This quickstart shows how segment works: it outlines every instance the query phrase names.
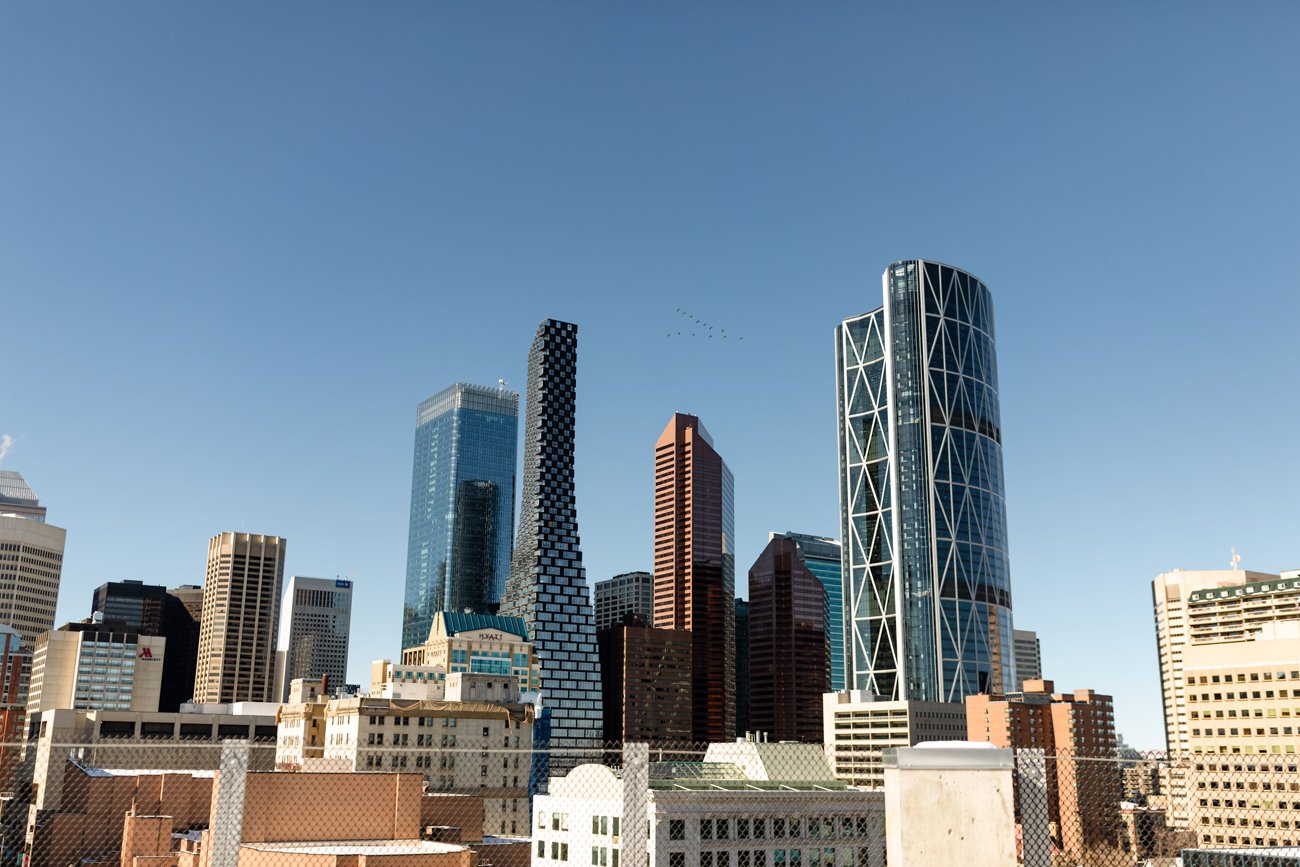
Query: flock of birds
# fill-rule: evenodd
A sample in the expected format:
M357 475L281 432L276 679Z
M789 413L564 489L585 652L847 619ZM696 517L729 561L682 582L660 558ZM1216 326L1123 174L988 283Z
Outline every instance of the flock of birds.
M704 321L688 311L679 307L675 312L690 321L692 325L685 326L687 331L670 331L666 334L668 338L676 337L693 338L701 337L707 339L715 338L715 329L713 325ZM716 330L716 336L725 341L728 337L725 327ZM743 336L735 337L735 341L743 341Z

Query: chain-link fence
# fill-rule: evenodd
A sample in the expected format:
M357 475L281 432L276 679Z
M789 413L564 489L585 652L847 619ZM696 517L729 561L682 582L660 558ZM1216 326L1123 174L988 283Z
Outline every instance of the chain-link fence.
M1235 867L1281 864L1300 865L1300 776L1295 755L1170 755L1154 753L1096 757L1022 749L1016 753L1016 811L1021 859L1028 867L1160 865Z
M442 867L871 867L887 864L887 812L929 807L887 802L889 777L877 788L855 788L835 778L822 745L742 741L726 744L591 744L541 749L514 746L513 734L485 735L476 720L473 747L452 741L450 727L420 724L360 743L321 743L305 749L288 737L258 739L252 729L148 735L140 728L68 744L41 737L0 748L0 864L52 866L99 864L132 867L287 867L291 865L438 865ZM1035 867L1134 865L1240 867L1300 863L1283 851L1300 843L1300 776L1293 756L1089 757L1021 750L1009 774L1015 817L1014 863Z

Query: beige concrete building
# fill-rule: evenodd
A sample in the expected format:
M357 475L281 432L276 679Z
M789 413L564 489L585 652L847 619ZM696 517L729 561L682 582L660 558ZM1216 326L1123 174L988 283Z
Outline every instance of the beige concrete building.
M518 679L520 693L535 692L540 689L540 668L522 618L459 612L437 612L425 645L404 649L402 656L402 665L431 667L447 673L464 672L491 674L512 674Z
M912 746L924 742L964 740L966 733L966 712L963 704L887 700L860 690L853 690L823 694L823 743L836 778L853 787L880 788L883 784L882 751L887 748Z
M1209 588L1188 593L1186 605L1190 639L1182 651L1183 693L1186 699L1189 752L1185 797L1190 824L1200 846L1261 847L1300 846L1300 775L1297 771L1300 726L1300 572L1287 572L1277 577L1236 586Z
M439 700L445 697L446 679L447 675L444 666L397 664L385 659L372 662L369 696L375 698L393 698L427 700Z
M12 626L21 634L23 646L33 647L39 635L54 627L55 611L60 583L66 531L62 528L46 523L46 509L39 504L37 496L16 471L0 471L0 623Z
M277 701L274 685L278 608L281 597L286 541L277 536L224 532L210 539L200 627L199 647L194 690L196 703L260 702Z
M33 655L28 704L28 713L62 709L156 712L159 708L166 643L166 638L118 630L91 623L72 623L40 635Z
M1190 639L1187 602L1191 594L1212 589L1231 588L1278 578L1272 574L1229 569L1225 570L1176 570L1156 576L1153 582L1153 605L1157 638L1167 749L1175 759L1168 770L1166 787L1170 800L1167 821L1172 828L1181 830L1190 828L1185 766L1180 759L1190 751L1190 731L1186 696L1184 690L1183 654Z
M433 792L468 794L484 797L485 827L489 834L527 834L527 793L532 757L533 705L519 702L517 681L513 675L488 675L457 672L447 675L440 698L396 698L362 697L284 705L279 709L276 766L280 770L419 773Z
M1192 593L1211 589L1239 587L1249 583L1276 579L1278 575L1240 570L1211 570L1205 571L1175 570L1156 576L1153 582L1153 603L1157 635L1165 718L1167 748L1172 753L1186 753L1189 748L1189 728L1187 724L1187 703L1183 691L1183 652L1190 639L1186 602Z

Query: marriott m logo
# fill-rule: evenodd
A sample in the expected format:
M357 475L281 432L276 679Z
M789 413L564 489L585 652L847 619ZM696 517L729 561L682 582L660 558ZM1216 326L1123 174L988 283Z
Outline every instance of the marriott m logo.
M152 650L148 646L140 648L139 659L153 659Z

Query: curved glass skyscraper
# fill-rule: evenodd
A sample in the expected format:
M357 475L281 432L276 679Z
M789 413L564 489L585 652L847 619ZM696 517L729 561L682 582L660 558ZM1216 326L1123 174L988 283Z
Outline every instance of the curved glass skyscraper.
M967 694L1016 690L992 299L983 282L958 268L922 260L904 260L891 265L883 274L883 307L845 321L836 329L836 347L847 686L895 699L961 702Z
M421 646L428 638L435 613L444 610L488 613L495 610L503 592L511 557L518 420L518 393L506 390L458 382L418 405L417 414L402 637L402 648Z

